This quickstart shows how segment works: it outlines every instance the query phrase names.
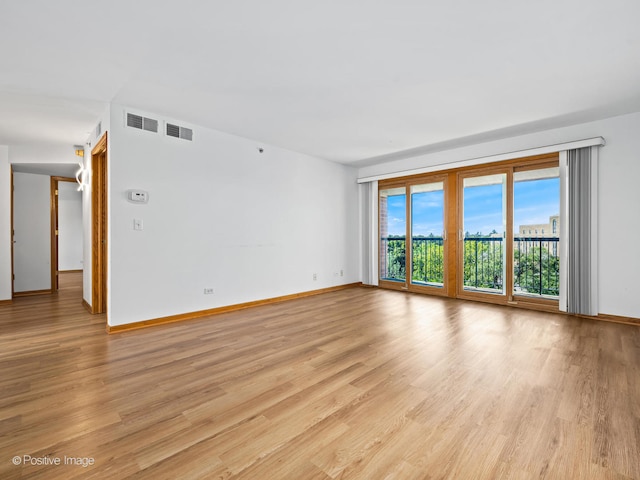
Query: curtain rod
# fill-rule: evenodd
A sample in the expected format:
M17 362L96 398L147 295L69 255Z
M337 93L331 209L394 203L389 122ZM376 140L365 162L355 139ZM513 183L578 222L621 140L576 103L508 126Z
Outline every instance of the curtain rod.
M473 158L469 159L451 162L447 162L420 168L404 170L388 173L358 178L356 183L361 183L420 174L429 173L452 168L456 168L506 160L521 158L529 156L539 155L592 146L604 146L606 143L604 138L600 136L586 139L521 150Z

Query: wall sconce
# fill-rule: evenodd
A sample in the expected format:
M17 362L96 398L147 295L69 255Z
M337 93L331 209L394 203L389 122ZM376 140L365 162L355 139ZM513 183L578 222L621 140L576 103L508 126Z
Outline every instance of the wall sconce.
M81 145L74 145L74 150L76 156L81 158L78 163L79 167L75 177L78 184L78 191L83 191L84 187L87 183L87 175L88 171L85 169L83 160L84 156L84 147Z

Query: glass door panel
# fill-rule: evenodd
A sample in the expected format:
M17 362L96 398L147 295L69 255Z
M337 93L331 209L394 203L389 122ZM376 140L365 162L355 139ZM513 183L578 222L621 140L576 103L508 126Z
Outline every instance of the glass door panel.
M414 185L410 186L411 204L411 273L411 283L420 286L430 286L442 288L444 283L444 183L441 181L427 184Z
M380 190L379 196L380 200L379 211L380 245L380 280L387 281L406 283L406 232L407 226L406 217L407 213L406 194L406 188L404 187L391 188Z
M505 246L506 228L506 186L507 174L502 173L490 175L463 178L463 214L462 218L463 244L462 250L463 290L499 294L505 294L505 266L506 250Z
M540 297L559 298L559 280L560 184L558 166L533 170L514 171L514 204L513 227L514 238L513 265L513 294Z

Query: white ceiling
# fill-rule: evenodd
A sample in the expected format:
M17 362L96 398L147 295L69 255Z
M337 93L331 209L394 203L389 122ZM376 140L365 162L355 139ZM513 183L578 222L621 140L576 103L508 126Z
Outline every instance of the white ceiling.
M75 178L75 175L79 168L77 164L61 163L21 163L13 165L13 172L22 173L26 173L60 177Z
M6 0L0 6L0 145L83 144L109 101L344 163L360 165L398 156L409 150L421 152L577 123L640 110L640 2L636 0L447 0L312 0L180 0L111 0L107 2L66 0Z

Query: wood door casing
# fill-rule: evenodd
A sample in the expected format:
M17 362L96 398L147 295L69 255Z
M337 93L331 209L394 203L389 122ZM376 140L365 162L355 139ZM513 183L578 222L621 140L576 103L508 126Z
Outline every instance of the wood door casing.
M92 215L92 313L105 313L107 309L107 133L105 133L92 151L91 163Z

